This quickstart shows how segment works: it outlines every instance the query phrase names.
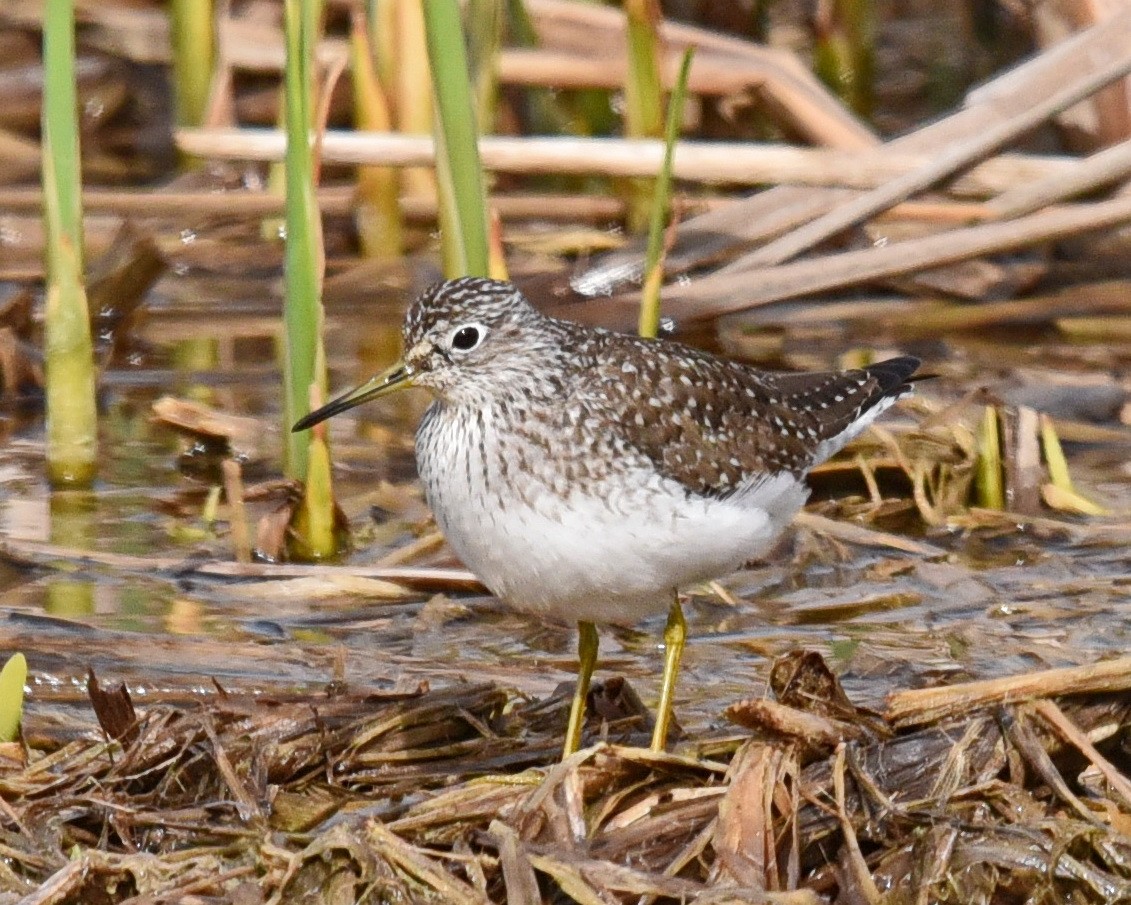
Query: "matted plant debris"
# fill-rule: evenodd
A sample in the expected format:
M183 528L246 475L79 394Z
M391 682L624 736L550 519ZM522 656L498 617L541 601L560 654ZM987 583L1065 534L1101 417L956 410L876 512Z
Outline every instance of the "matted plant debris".
M664 755L623 744L648 738L632 712L590 723L589 747L559 763L561 708L517 699L492 683L387 693L332 686L319 693L235 693L219 688L191 699L132 701L125 687L103 689L91 675L90 698L105 733L75 737L51 721L28 720L23 742L0 751L3 864L0 870L0 901L27 903L276 902L699 902L703 903L936 902L1131 902L1131 784L1126 753L1131 716L1131 659L959 686L895 692L885 714L854 706L820 655L799 651L781 658L770 668L775 700L736 702L727 713L745 732L685 742Z

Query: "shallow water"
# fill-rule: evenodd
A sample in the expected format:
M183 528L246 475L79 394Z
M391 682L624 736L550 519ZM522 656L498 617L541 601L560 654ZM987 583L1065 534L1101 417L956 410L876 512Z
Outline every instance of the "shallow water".
M912 516L892 529L941 548L940 556L924 556L836 542L804 530L792 532L771 559L723 581L739 603L732 606L703 588L694 591L686 610L691 634L677 711L684 726L696 732L725 727L720 712L734 700L764 694L768 658L800 646L823 651L858 702L879 706L887 690L1087 661L1127 651L1131 608L1131 573L1123 555L1131 493L1124 443L1068 447L1079 489L1113 509L1111 519L1085 520L1046 514L1065 526L1021 523L974 529L926 529ZM125 679L136 696L164 688L319 686L335 679L385 687L491 679L538 698L572 679L575 659L573 628L533 624L487 597L435 598L420 594L400 602L247 595L232 582L93 566L70 571L26 570L0 563L0 647L27 653L35 682L30 705L47 718L54 701L77 700L89 667L103 680ZM271 286L261 280L261 298L245 286L243 305L209 282L186 276L167 278L135 364L113 368L103 380L102 473L93 493L49 494L42 480L41 421L32 415L0 447L0 535L119 555L229 559L227 544L199 518L209 481L189 476L182 456L188 443L150 418L150 406L162 394L194 395L230 412L264 418L259 447L244 450L246 482L275 474L280 439L279 392L271 335L262 328ZM427 400L406 395L334 421L337 493L354 529L356 549L347 562L370 564L419 537L426 515L412 479L411 431ZM396 336L388 315L378 318L351 304L331 307L328 334L335 387L351 385L385 363ZM648 703L655 696L660 662L661 618L632 629L604 630L598 677L625 674ZM218 364L204 373L177 368L179 335L220 339ZM950 400L977 379L976 366L964 380L937 380L922 392ZM928 368L943 367L963 350L955 339ZM412 564L453 565L442 547ZM179 298L192 298L195 312L171 322ZM842 349L833 343L820 350L828 365ZM1027 359L1033 347L1019 344L1014 354Z

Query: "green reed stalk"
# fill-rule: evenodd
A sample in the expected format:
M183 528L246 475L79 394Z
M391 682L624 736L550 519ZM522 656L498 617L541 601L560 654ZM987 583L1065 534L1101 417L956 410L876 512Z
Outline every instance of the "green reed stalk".
M172 0L170 6L173 61L173 81L176 123L183 126L200 126L203 122L208 103L215 57L215 45L213 0Z
M269 163L266 186L267 192L279 196L285 195L287 190L286 160ZM276 241L286 236L286 219L277 217L265 217L260 226L260 236L267 241ZM321 23L324 4L324 0L303 0L304 5L310 3L312 8L307 11L317 25L315 33L310 39L312 49L321 34L317 27ZM280 130L287 131L287 103L284 86L284 97L278 112L277 125ZM312 95L310 106L311 111L315 108ZM310 89L313 93L313 82Z
M670 198L675 144L678 139L689 74L695 49L689 48L683 54L677 80L669 99L665 132L665 150L662 166L655 182L652 201L638 332L641 336L655 338L658 332L660 316L660 293L663 277L664 249L664 235L670 216Z
M27 664L25 656L18 652L8 658L0 672L0 742L13 742L19 737L19 730L23 712L24 691L27 675Z
M1075 491L1068 464L1061 445L1052 419L1045 414L1041 414L1040 419L1041 439L1049 478L1052 484L1070 492Z
M467 275L487 276L489 272L486 196L479 156L467 59L457 0L429 0L424 4L425 32L436 107L435 129L441 227L445 272L448 277Z
M1040 416L1040 435L1049 481L1042 489L1042 494L1047 504L1055 508L1080 514L1098 516L1107 514L1107 510L1081 494L1075 488L1067 461L1052 418L1043 412Z
M179 126L198 127L203 125L207 113L216 53L213 0L173 0L170 4L173 90L176 122ZM219 340L215 337L189 336L174 343L172 352L176 368L181 371L206 371L215 368L219 358ZM195 382L188 388L187 395L209 405L214 399L213 388ZM182 152L179 156L182 166L191 167L203 162Z
M399 202L399 179L395 168L360 165L357 169L358 191L355 219L361 251L365 256L384 259L399 258L403 249L403 224ZM353 16L350 39L355 125L358 129L372 131L390 131L391 119L385 91L379 79L374 62L374 49L371 42L372 28L368 28L363 12L357 11Z
M663 101L659 64L661 52L659 25L662 18L658 0L623 0L626 17L629 65L625 89L625 132L629 138L660 138L664 129ZM652 208L651 199L654 187L650 179L632 179L627 181L627 203L626 219L629 232L640 233L647 227Z
M46 455L48 476L53 486L87 486L95 479L97 455L97 421L94 362L87 299L83 282L83 246L80 166L74 48L74 12L71 0L46 0L43 45L45 81L42 117L42 168L47 276L44 333L46 399Z
M337 552L333 529L333 503L325 432L290 432L290 425L326 400L326 366L322 335L323 314L321 296L324 259L320 213L315 195L313 111L314 106L313 51L318 35L319 5L311 0L284 0L286 55L284 102L287 138L286 156L284 362L285 403L284 407L285 471L288 476L306 483L303 502L292 526L297 537L297 546L291 551L304 558L323 558Z
M978 451L975 482L978 504L984 508L1000 511L1005 510L1005 499L999 418L997 409L993 406L985 406L983 420L978 436Z
M814 67L819 77L856 113L866 116L870 114L874 105L875 37L875 17L874 0L831 0L820 5L816 23L816 39L814 47Z

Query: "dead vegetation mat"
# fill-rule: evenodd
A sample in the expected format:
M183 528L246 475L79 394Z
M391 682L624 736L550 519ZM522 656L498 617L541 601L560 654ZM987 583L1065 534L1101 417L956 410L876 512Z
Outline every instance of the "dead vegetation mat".
M580 903L1131 902L1131 783L1128 754L1131 659L956 686L894 692L882 714L854 706L818 654L798 651L771 666L772 697L735 703L726 715L741 731L677 743L673 754L655 754L634 745L648 736L626 690L598 689L588 748L560 763L556 759L566 697L530 703L490 683L390 693L331 686L318 693L201 693L195 700L150 698L136 706L123 686L103 689L92 674L86 690L101 730L81 732L58 718L28 716L22 741L0 748L0 901L25 903L214 903L309 902Z

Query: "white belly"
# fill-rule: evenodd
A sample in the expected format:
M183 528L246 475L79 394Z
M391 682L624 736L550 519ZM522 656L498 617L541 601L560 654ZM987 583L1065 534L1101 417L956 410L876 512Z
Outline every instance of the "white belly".
M443 468L425 446L438 440L423 431L418 441L418 462L428 501L439 525L456 554L498 596L513 608L564 622L583 621L630 624L668 610L674 590L689 583L720 577L767 550L807 497L807 488L788 474L769 479L726 500L689 497L678 483L641 468L588 486L561 487L561 482L524 481L521 494L481 452L491 444L463 444L458 457L446 456Z

